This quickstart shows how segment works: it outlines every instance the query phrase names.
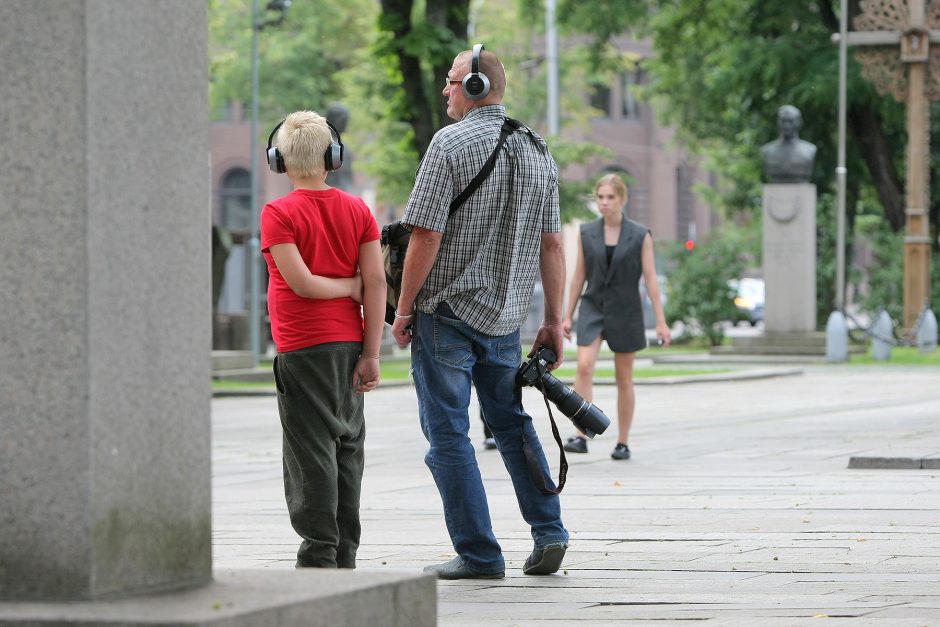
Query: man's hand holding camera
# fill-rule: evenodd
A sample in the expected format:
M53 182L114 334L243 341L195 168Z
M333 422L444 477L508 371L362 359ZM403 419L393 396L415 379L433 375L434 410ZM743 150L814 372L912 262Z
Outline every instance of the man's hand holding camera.
M543 321L537 333L537 335L532 347L527 356L530 358L536 355L539 349L544 346L551 349L557 359L551 363L546 364L546 368L549 372L554 370L560 366L564 360L563 347L563 328L561 323L551 323Z
M521 365L516 374L515 380L517 387L531 386L541 391L543 395L557 406L560 411L570 419L581 432L592 438L597 434L603 433L610 424L610 420L601 410L572 390L548 372L560 364L562 360L549 346L537 344L529 356L529 360Z

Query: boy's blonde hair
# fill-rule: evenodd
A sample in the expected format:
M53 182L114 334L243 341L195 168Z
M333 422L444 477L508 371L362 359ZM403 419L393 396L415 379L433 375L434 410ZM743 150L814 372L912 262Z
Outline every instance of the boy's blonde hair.
M628 193L626 184L620 176L614 173L610 173L601 177L597 182L594 189L595 193L596 194L600 187L604 185L610 186L619 197L626 199Z
M327 124L326 118L313 111L298 111L288 115L277 134L276 145L282 156L288 174L298 177L308 178L321 175L325 172L325 155L333 139L331 132Z

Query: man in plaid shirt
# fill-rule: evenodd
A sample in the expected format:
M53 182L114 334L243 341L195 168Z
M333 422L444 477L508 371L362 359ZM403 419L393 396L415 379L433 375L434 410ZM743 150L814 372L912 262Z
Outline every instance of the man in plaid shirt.
M532 479L523 450L524 436L546 476L550 471L531 420L522 407L521 392L513 380L521 361L520 327L528 312L537 270L541 273L546 313L530 355L540 344L552 348L562 362L562 307L565 273L558 200L558 169L543 140L526 128L508 136L491 173L463 205L450 214L449 205L478 173L495 148L506 113L501 103L506 84L504 69L497 56L478 47L478 68L473 68L475 55L467 50L456 56L443 88L448 115L458 122L437 131L424 157L402 221L413 228L392 332L400 347L412 342L412 363L422 429L431 446L424 458L441 493L447 527L457 555L452 561L424 568L443 579L504 578L505 562L492 528L485 491L469 434L468 410L472 381L484 414L511 477L522 515L530 526L535 548L522 569L529 576L556 573L567 549L568 533L561 520L559 496L543 494ZM480 78L472 69L487 77L489 87L481 94L466 79Z

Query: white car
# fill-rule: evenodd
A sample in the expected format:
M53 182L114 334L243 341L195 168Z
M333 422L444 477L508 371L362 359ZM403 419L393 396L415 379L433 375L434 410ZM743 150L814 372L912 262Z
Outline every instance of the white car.
M737 312L734 322L747 321L752 327L764 319L765 287L764 279L758 278L743 278L736 281L731 281L730 286L737 291L734 302Z

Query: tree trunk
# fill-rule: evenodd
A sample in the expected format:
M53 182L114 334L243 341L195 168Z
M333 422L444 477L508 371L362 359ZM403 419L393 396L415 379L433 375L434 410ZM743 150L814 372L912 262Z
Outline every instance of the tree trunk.
M469 12L469 0L429 0L427 4L426 16L427 22L454 34L455 38L461 41L466 41L467 35ZM433 67L434 92L432 97L436 100L439 124L441 126L454 122L446 114L447 103L441 93L444 78L451 68L455 53L448 58L442 57L435 60Z
M419 155L424 155L434 134L441 124L446 123L446 105L441 95L443 80L451 66L455 41L466 39L469 0L426 0L425 21L434 29L422 29L419 33L411 19L414 6L413 0L381 0L382 15L381 22L382 28L393 33L393 45L398 57L398 63L402 76L402 87L406 103L401 118L413 128L415 147ZM430 85L421 67L422 61L430 64L433 74Z
M905 206L903 188L899 175L891 159L891 152L883 134L881 121L876 110L868 104L850 104L847 113L847 126L855 140L868 169L883 207L885 218L895 232L905 228ZM832 0L820 0L818 4L822 21L832 32L839 33L839 21L835 9L836 2ZM860 12L859 0L848 0L848 29L853 30L853 20ZM848 204L850 216L849 224L854 226L854 201Z
M847 121L860 153L868 168L884 210L885 218L896 233L905 227L905 202L903 188L897 171L890 157L891 151L885 139L877 111L869 105L860 104L849 106L847 114Z

